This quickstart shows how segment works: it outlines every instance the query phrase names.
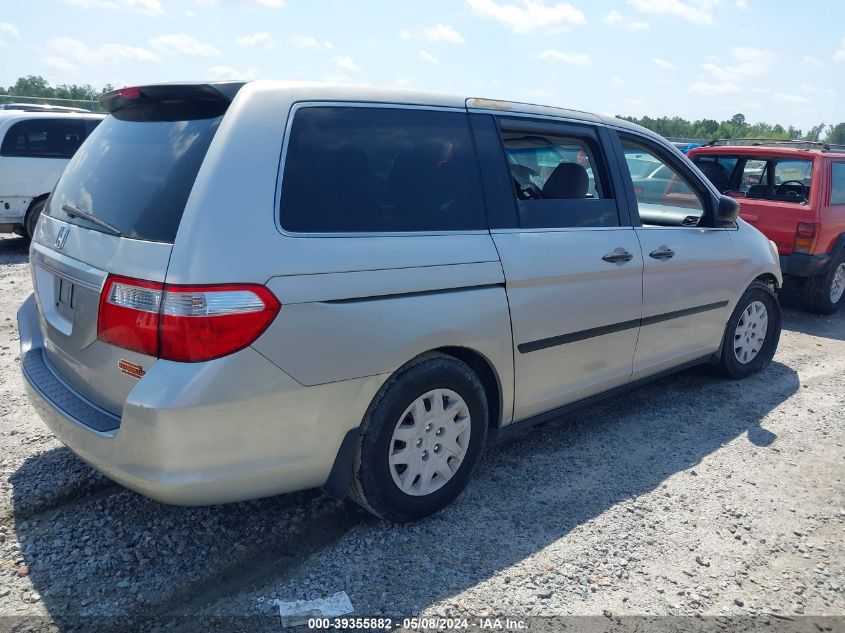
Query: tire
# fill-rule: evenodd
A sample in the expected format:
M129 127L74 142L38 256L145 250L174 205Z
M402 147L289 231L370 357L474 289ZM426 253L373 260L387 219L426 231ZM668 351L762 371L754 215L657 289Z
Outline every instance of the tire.
M31 205L25 217L24 225L26 236L31 240L33 237L38 220L46 204L46 198L39 199Z
M811 310L824 315L835 314L845 302L845 252L842 252L834 261L830 268L826 273L810 278L806 286L806 292L807 302Z
M776 297L770 288L765 284L755 281L748 288L738 302L726 326L720 358L718 365L721 372L730 378L737 379L743 378L766 367L772 359L777 348L781 332L782 322L781 308ZM765 326L765 333L761 338L759 331ZM766 324L762 325L763 314L766 318Z
M415 359L395 373L376 395L363 420L360 437L354 460L350 496L368 511L384 519L395 522L413 521L439 511L453 501L465 488L484 448L489 416L484 387L475 373L465 363L445 354L431 353ZM408 464L391 463L391 453L394 460L402 460L402 449L409 450ZM435 389L442 396L440 409L431 394ZM452 473L450 479L432 471L436 468ZM411 409L415 404L425 409ZM438 416L439 409L446 410Z

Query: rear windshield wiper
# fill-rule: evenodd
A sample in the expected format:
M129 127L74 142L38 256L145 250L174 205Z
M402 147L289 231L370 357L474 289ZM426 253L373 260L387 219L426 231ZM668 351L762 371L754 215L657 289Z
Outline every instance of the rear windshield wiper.
M122 232L117 228L109 223L85 211L83 211L72 205L66 203L61 205L61 209L70 217L80 217L105 229L117 236L123 236Z

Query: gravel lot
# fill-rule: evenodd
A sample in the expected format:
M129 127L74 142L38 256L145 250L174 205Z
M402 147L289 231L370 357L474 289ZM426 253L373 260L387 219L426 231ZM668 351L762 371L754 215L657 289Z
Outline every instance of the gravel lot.
M74 457L44 427L22 393L15 311L30 290L26 244L18 238L0 238L0 617L0 631L16 616L43 616L30 621L52 630L88 630L75 624L80 616L114 616L94 621L125 631L132 617L191 615L256 617L249 629L280 630L271 600L312 598L346 590L359 615L594 615L603 621L626 615L749 615L777 623L787 617L833 631L845 626L845 610L845 314L824 318L787 308L780 348L769 370L741 382L729 382L703 370L688 371L571 416L569 423L552 426L488 451L467 492L447 511L412 526L382 524L353 506L314 491L209 509L162 506L111 483Z

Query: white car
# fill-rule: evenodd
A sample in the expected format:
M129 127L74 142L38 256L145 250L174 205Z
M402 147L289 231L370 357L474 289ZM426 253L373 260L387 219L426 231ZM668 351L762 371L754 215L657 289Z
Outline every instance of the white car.
M105 116L62 111L44 111L41 107L31 111L23 109L0 109L0 233L13 232L31 237L36 222L47 198L68 162L82 143Z

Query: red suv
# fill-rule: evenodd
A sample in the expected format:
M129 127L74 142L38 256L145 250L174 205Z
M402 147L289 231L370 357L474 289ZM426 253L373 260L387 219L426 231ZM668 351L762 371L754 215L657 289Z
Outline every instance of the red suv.
M777 245L784 277L793 279L803 289L809 306L821 314L832 314L844 303L845 289L845 148L836 148L820 143L763 141L744 139L745 145L729 145L738 141L715 141L690 151L689 157L720 191L739 200L741 205L740 217L755 226Z

